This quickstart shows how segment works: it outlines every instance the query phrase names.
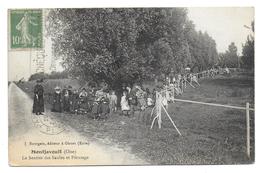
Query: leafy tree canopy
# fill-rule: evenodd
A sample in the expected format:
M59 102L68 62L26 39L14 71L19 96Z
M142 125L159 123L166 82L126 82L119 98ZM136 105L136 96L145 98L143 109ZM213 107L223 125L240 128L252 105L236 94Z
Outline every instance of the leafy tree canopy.
M47 23L48 33L53 39L55 55L63 57L63 65L72 75L81 77L87 80L104 81L114 88L116 84L121 85L121 83L131 83L148 79L152 79L155 75L168 74L172 71L180 72L188 65L199 68L201 70L213 65L217 59L217 54L215 41L206 33L197 32L194 28L193 23L187 18L187 9L183 8L123 8L110 9L107 8L103 9L52 9L49 13Z

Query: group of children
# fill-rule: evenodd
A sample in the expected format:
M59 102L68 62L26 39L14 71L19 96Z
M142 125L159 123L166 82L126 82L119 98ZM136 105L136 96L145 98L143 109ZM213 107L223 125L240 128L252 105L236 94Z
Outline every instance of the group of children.
M143 110L147 107L154 105L154 94L150 93L148 88L145 90L138 86L134 86L133 88L129 87L123 87L121 92L117 93L113 90L109 91L107 89L101 88L97 89L93 88L83 88L79 90L74 89L70 86L66 87L62 89L58 86L54 88L54 92L52 95L52 112L65 112L75 114L85 114L90 113L93 119L106 119L109 115L111 113L121 110L122 115L130 116L134 114L138 110Z
M85 88L79 89L81 90L74 89L70 86L66 87L62 89L58 86L54 88L55 92L52 96L52 112L65 112L79 114L85 114L89 113L95 119L106 119L108 115L114 112L121 111L121 115L129 116L134 116L136 111L142 111L146 109L155 105L156 99L156 91L167 90L167 88L171 91L162 93L163 99L162 101L166 108L171 99L174 94L174 89L176 95L181 94L180 83L184 81L186 76L177 75L172 78L166 78L164 85L161 87L155 87L151 92L148 88L144 89L141 85L135 85L132 87L123 85L121 89L116 92L113 90L110 91L106 88L92 88L94 87Z
M173 101L174 95L178 95L182 94L185 81L192 83L193 82L197 83L199 86L198 79L199 76L194 75L191 73L186 73L182 75L180 74L170 76L166 78L162 87L155 87L151 93L148 88L144 89L141 85L135 85L132 87L124 85L116 92L113 90L109 91L107 87L99 88L90 87L88 88L83 88L79 90L74 89L70 86L62 89L58 86L54 88L55 91L53 95L52 104L52 112L66 112L78 114L83 114L90 113L94 119L103 119L107 118L110 113L116 112L121 110L122 115L130 116L134 115L136 111L142 111L146 109L155 105L156 99L156 91L168 90L166 92L162 92L162 102L167 110L168 102Z
M137 111L141 112L150 108L154 107L156 100L156 92L159 91L162 95L162 103L167 110L168 102L174 101L174 95L178 95L182 94L184 85L186 89L186 82L190 82L191 86L193 81L198 84L198 78L204 77L199 75L203 74L202 73L195 75L189 72L189 70L184 74L180 74L172 75L164 80L163 86L159 86L155 81L155 87L151 93L148 88L144 89L141 85L135 85L132 87L123 85L121 89L116 90L117 92L113 90L109 91L107 87L99 88L91 87L79 89L73 89L71 86L65 87L62 90L58 85L54 89L54 93L48 98L51 98L52 105L51 112L66 112L74 114L84 114L89 113L95 119L103 119L107 118L110 113L117 112L122 112L119 114L129 116L134 116L135 112ZM42 84L42 80L37 80L37 84L34 88L34 95L33 112L37 115L42 115L44 112L44 92ZM228 75L230 72L228 68L223 69L219 68L213 68L207 71L210 77L214 77L215 75L223 73ZM168 92L161 92L166 91Z
M135 112L138 111L142 111L149 107L152 107L155 103L155 88L151 93L148 87L145 89L137 85L133 86L135 87L123 87L123 94L121 98L120 104L122 112L123 115L130 116L134 116Z

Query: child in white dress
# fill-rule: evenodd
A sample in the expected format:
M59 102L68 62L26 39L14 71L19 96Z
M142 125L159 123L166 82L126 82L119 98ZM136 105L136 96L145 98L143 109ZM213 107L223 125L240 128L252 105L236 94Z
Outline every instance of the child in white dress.
M127 98L127 93L125 92L123 92L123 96L121 98L121 108L123 115L127 115L128 117L130 109L130 108Z

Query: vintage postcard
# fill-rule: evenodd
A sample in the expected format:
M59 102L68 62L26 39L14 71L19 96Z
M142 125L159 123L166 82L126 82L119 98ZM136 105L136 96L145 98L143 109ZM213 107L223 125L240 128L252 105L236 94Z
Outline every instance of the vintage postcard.
M9 136L9 165L14 166L26 166L107 165L170 165L252 164L255 160L255 116L254 59L254 7L248 7L186 7L180 8L171 7L167 8L77 8L45 9L8 9L8 42Z

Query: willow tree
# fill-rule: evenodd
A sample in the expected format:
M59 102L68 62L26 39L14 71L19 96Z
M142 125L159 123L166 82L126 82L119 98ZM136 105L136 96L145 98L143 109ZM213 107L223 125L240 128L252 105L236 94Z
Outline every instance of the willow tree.
M135 82L153 78L154 75L167 74L172 70L179 72L184 67L192 61L192 50L189 45L190 44L184 31L187 20L187 9L183 8L124 8L108 9L52 9L49 13L47 22L48 34L52 37L54 50L57 56L63 57L63 64L66 70L70 72L72 75L80 77L87 80L104 81L114 88L116 84L120 85L124 82L134 83Z

